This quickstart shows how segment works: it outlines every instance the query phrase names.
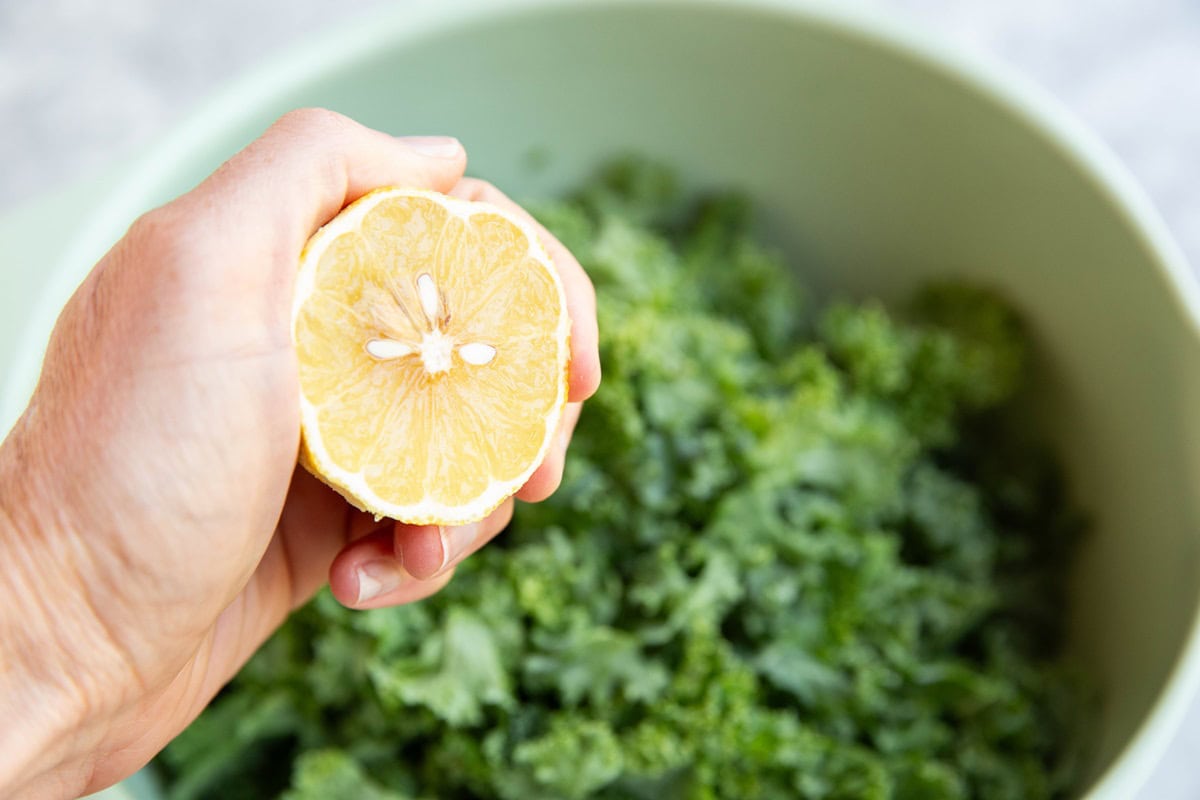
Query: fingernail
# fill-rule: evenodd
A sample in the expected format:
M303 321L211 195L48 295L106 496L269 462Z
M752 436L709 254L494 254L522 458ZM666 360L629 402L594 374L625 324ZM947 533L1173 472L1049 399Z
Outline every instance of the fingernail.
M461 143L455 137L441 136L408 136L397 138L400 142L421 155L438 158L453 158L458 156L462 149Z
M361 604L396 589L402 583L403 575L398 565L395 561L387 559L378 559L367 562L356 569L356 573L358 581L358 593L356 604Z
M441 528L443 552L443 561L438 573L440 574L446 570L448 566L466 554L475 545L479 532L479 523L472 523L466 525L445 527Z

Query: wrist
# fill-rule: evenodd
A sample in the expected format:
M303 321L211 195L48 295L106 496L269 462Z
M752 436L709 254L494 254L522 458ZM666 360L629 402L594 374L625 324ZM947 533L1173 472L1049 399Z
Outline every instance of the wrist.
M20 725L0 726L0 795L9 796L55 769L66 755L57 752L80 720L76 706L56 683L54 662L37 631L45 625L40 612L29 609L25 598L30 590L24 545L20 531L8 509L0 504L0 554L4 563L0 605L0 700L0 718L21 721Z
M102 732L118 698L103 688L112 685L110 665L114 663L113 645L82 611L88 605L69 576L77 567L69 535L39 510L56 508L54 499L33 491L34 466L19 457L18 431L0 446L0 719L19 722L0 726L0 796L61 797L81 795L87 784L86 753Z

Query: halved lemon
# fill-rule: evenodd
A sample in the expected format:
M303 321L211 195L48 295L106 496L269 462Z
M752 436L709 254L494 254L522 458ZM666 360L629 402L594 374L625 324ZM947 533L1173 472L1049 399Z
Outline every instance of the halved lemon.
M349 206L313 235L302 254L293 309L292 332L299 363L302 422L301 464L362 510L414 524L460 525L483 518L526 483L549 449L566 400L570 321L559 276L529 223L497 207L415 189L387 188L374 191Z

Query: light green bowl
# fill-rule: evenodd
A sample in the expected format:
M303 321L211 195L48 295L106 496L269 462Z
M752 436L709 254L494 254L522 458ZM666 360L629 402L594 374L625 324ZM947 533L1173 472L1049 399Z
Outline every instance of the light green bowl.
M405 3L276 61L213 101L127 171L55 201L58 213L82 221L60 251L47 254L63 224L36 208L0 228L0 252L26 254L26 270L3 273L0 340L10 346L0 366L12 369L0 423L12 421L27 396L54 313L91 264L138 213L186 189L290 107L322 104L394 133L453 133L467 143L472 169L520 196L552 193L577 181L596 163L616 151L634 150L672 162L696 185L742 186L762 207L764 234L788 251L817 286L894 298L927 277L954 274L995 284L1026 311L1042 355L1039 413L1066 456L1075 489L1098 523L1072 581L1073 647L1104 683L1091 796L1124 800L1134 796L1174 735L1200 678L1200 648L1196 642L1200 501L1200 295L1182 259L1140 190L1101 145L1038 91L924 37L869 14L804 2L648 2L521 0L486 2Z

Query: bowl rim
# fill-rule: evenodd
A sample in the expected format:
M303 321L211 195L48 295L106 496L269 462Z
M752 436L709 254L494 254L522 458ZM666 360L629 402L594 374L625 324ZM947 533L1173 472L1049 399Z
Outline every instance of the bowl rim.
M145 152L134 158L120 179L77 230L74 242L63 251L57 265L90 265L112 244L114 231L122 231L137 214L143 193L191 152L290 89L376 53L467 23L474 25L519 14L586 8L637 9L708 9L738 14L771 15L823 29L829 33L912 61L986 99L1021 122L1085 178L1125 222L1157 267L1193 336L1200 342L1200 286L1182 251L1146 193L1113 151L1051 94L1010 67L879 8L833 0L441 0L437 3L399 0L292 45L198 104ZM1126 800L1144 786L1178 731L1200 684L1200 606L1196 608L1179 653L1156 697L1130 739L1093 782L1088 797ZM36 376L44 349L29 345L16 354L11 374L0 389L0 419L16 419L29 397L28 376ZM58 268L44 286L27 327L33 329L58 315L60 303L77 286L79 271Z

